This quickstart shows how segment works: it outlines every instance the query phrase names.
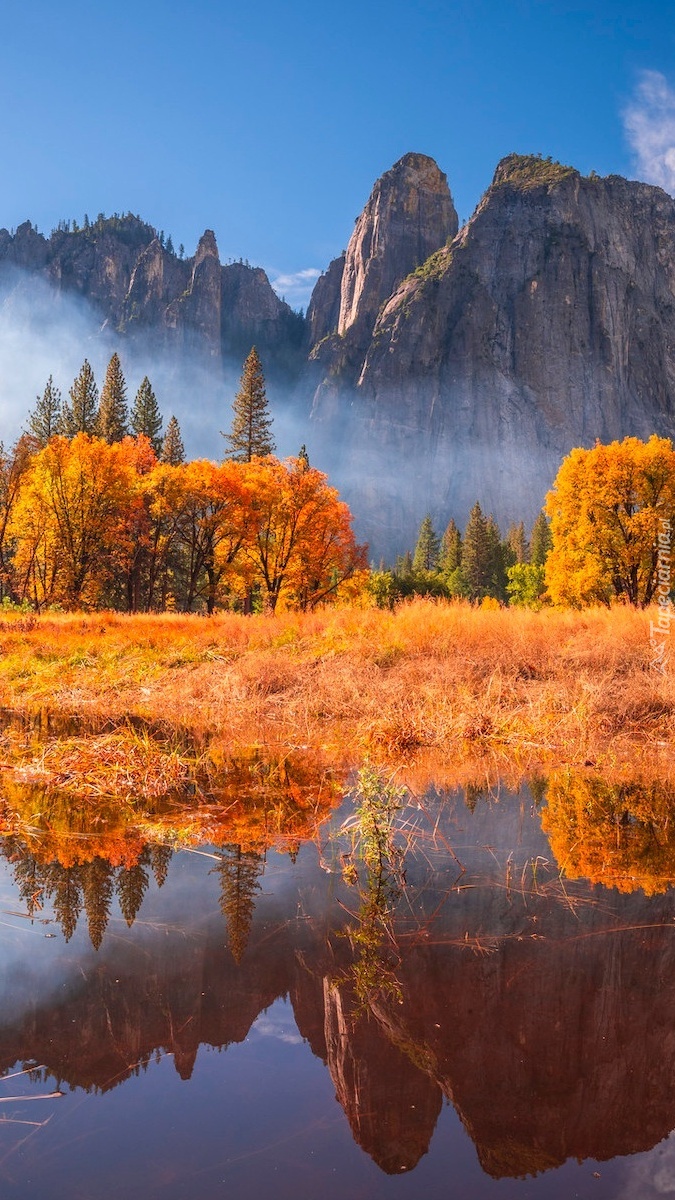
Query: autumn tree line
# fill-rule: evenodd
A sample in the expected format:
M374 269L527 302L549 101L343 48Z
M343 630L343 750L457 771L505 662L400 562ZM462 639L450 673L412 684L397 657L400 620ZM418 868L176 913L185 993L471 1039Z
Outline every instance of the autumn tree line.
M90 364L85 361L64 402L51 377L28 418L27 429L13 449L0 455L0 583L3 599L35 608L111 608L130 612L175 610L213 613L218 606L276 609L278 602L305 610L331 598L365 570L365 548L356 545L349 510L321 472L311 466L303 447L297 457L281 461L275 456L261 364L254 348L246 360L222 463L199 460L186 462L178 421L172 417L163 436L161 414L149 380L144 379L129 411L126 384L117 353L109 362L100 396Z
M301 448L296 458L277 459L262 367L254 348L245 362L222 462L187 461L176 416L165 427L150 379L144 378L130 407L119 355L111 356L100 393L90 364L85 360L64 401L51 376L28 419L25 432L9 453L0 447L0 600L36 608L111 608L124 611L214 611L220 607L275 611L278 605L306 610L340 596L387 606L416 594L537 608L549 603L580 608L591 603L671 606L670 533L675 517L675 452L669 439L655 436L574 450L564 459L545 507L527 537L523 523L512 525L504 538L495 520L476 503L462 534L452 519L440 536L428 514L421 525L416 546L391 568L367 571L366 548L356 544L349 509Z
M523 524L513 524L503 538L493 517L485 515L476 502L462 536L453 519L439 537L428 514L422 523L414 550L398 560L393 569L374 572L371 583L379 604L391 603L410 594L428 594L477 602L539 608L546 604L577 608L623 602L639 608L658 603L665 623L672 619L675 578L671 553L675 522L675 451L670 439L653 435L646 441L631 437L605 445L573 449L563 461L551 490L527 540Z

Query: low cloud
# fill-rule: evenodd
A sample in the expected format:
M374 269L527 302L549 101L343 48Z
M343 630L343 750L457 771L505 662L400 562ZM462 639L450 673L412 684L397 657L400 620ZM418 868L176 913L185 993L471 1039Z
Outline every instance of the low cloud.
M627 138L635 157L636 168L641 178L675 195L675 91L660 72L650 70L642 73L633 98L623 114L624 126Z
M284 299L294 309L301 308L306 309L315 283L322 272L316 268L306 268L295 273L274 275L272 272L270 280L271 285L277 294Z
M269 1037L287 1044L295 1045L302 1044L303 1040L297 1029L293 1015L283 1000L259 1016L252 1027L251 1032L263 1037Z

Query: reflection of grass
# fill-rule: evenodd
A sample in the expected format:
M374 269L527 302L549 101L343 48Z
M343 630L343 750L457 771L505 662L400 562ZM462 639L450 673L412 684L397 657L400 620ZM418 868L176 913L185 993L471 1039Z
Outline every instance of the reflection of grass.
M390 920L405 881L403 865L406 850L396 842L395 817L402 809L405 789L395 786L369 763L360 770L354 791L355 815L343 827L351 839L352 851L345 861L343 873L347 882L358 887L360 906L348 933L355 955L350 974L359 1003L365 1008L379 995L400 1000L401 990L391 965L388 949L395 946Z

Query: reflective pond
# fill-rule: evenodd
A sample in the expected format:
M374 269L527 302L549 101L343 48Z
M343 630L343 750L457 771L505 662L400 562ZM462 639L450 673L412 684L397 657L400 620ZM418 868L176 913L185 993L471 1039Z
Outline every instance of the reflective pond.
M519 789L433 791L418 799L382 785L389 809L364 815L363 797L310 809L307 789L296 786L293 822L284 824L269 804L253 829L210 816L201 846L187 838L169 804L124 830L108 811L89 827L81 814L65 824L47 798L0 845L0 1185L3 1197L99 1198L341 1198L650 1198L675 1193L675 895L667 886L672 873L669 796L652 787L611 786L582 773Z

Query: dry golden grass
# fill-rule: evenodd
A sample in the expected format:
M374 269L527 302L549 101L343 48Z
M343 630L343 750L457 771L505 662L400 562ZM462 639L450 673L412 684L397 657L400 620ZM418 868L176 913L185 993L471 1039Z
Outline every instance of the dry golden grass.
M538 763L593 763L611 768L629 759L636 765L669 756L675 733L675 682L650 668L649 614L623 608L572 611L481 610L462 604L417 600L392 612L344 608L310 614L246 617L226 613L210 619L178 615L63 614L31 618L7 616L0 623L0 706L31 715L46 710L96 722L140 717L166 726L213 733L224 755L252 745L309 747L333 760L356 761L366 751L386 761L414 763L426 754L467 766L483 759L528 770Z

